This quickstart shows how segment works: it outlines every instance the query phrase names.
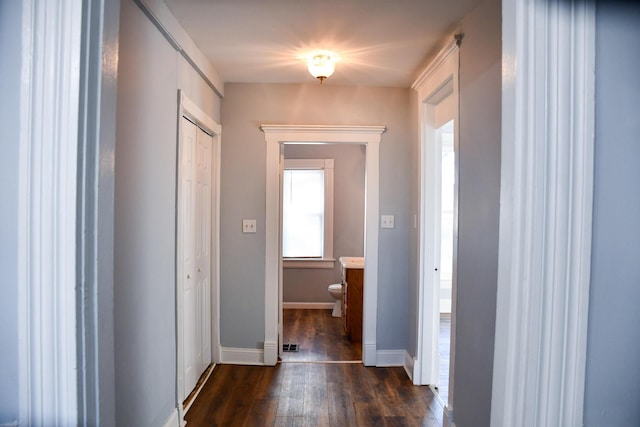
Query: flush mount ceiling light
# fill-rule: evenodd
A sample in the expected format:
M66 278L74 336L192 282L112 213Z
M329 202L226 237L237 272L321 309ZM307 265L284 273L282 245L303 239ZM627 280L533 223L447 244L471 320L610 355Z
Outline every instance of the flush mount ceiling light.
M315 52L310 55L307 60L308 69L311 75L319 79L321 84L322 84L325 79L333 74L335 70L335 64L339 59L338 55L333 52L327 51L318 51L320 52Z

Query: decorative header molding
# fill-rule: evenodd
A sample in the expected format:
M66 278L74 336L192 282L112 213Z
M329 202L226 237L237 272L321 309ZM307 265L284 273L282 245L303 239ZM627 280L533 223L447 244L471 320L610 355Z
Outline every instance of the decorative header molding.
M419 90L431 76L452 54L458 51L460 44L462 35L456 35L452 37L451 41L444 46L428 65L420 74L411 87L412 89Z
M360 134L376 134L380 135L386 131L386 126L363 126L341 125L271 125L265 124L260 127L265 134L276 133L286 133L289 135L293 133L336 133L343 134L347 133Z

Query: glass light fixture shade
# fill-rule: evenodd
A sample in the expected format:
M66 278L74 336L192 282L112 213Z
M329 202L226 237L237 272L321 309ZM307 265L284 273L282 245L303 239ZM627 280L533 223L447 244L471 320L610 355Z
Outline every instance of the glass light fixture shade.
M326 53L318 53L320 54L315 54L309 57L308 62L308 69L311 75L317 78L322 82L326 78L330 76L334 73L335 69L336 56Z

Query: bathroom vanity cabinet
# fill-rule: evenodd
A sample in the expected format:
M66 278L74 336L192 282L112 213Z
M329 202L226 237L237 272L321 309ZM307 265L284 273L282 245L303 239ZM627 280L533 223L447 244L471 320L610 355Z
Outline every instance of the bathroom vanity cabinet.
M363 300L363 274L364 270L361 268L343 268L343 291L342 308L344 327L346 333L350 340L358 342L362 340Z

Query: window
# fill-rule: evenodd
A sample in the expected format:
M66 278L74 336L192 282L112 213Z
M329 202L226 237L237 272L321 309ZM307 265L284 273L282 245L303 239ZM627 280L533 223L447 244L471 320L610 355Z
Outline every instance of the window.
M282 247L285 267L301 268L333 268L333 159L285 159L283 181L283 226Z

